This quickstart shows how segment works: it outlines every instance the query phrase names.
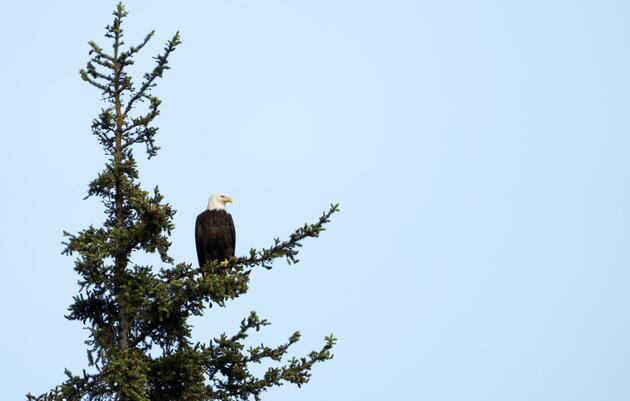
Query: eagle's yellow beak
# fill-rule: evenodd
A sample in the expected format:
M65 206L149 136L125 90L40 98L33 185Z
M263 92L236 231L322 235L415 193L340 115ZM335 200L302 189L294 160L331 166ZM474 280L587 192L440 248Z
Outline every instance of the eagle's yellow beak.
M232 203L233 201L232 197L228 196L226 196L225 199L225 203Z

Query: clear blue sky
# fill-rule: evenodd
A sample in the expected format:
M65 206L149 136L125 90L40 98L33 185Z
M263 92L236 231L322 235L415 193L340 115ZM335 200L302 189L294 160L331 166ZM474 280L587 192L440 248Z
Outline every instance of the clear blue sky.
M239 253L266 245L316 216L331 202L341 202L342 210L321 239L306 242L300 265L253 273L252 291L222 310L214 307L204 318L194 320L196 340L204 340L236 329L240 319L253 309L274 323L256 339L278 344L298 328L305 335L296 350L297 355L319 346L324 335L333 332L339 337L335 360L315 368L311 383L301 390L288 386L270 391L266 400L578 401L630 399L630 102L629 1L221 1L187 2L128 1L127 42L137 42L152 28L158 33L136 64L137 72L145 70L166 39L179 29L184 41L156 92L163 100L158 141L163 150L157 158L140 164L145 189L157 184L177 211L172 253L178 261L195 262L193 223L213 191L233 195L232 213L237 224ZM0 283L0 390L2 400L22 400L25 392L41 393L62 380L64 366L78 372L86 364L84 340L88 332L62 317L78 288L71 258L60 255L63 229L73 231L102 222L102 207L94 200L82 201L88 183L101 168L104 159L88 125L102 106L97 92L79 79L78 71L88 59L88 39L106 45L103 27L110 22L114 1L3 2L0 116L2 121L0 154L2 279Z

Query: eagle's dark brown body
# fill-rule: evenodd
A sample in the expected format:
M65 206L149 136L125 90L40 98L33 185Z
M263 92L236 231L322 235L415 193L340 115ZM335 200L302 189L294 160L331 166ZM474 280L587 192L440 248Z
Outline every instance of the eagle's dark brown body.
M232 217L226 210L217 209L207 210L198 215L196 220L195 235L197 254L200 267L204 266L208 262L212 260L217 260L221 261L232 258L235 253L235 229Z

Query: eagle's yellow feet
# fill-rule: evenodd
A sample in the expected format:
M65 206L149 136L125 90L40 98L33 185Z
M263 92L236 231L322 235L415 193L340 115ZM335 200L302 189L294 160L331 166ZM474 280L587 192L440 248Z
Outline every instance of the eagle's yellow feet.
M229 263L229 261L230 260L226 259L224 260L219 264L223 267L227 267Z

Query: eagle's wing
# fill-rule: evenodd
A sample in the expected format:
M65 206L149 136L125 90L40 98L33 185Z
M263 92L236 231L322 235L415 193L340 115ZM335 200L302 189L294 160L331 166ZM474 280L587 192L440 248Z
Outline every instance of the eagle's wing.
M196 218L195 231L195 237L196 249L200 268L206 263L207 259L206 249L203 232L203 214L201 214Z
M226 255L230 257L236 256L235 255L235 248L236 238L235 227L234 222L232 216L228 213L230 229L231 236L229 245L231 249L231 254Z

